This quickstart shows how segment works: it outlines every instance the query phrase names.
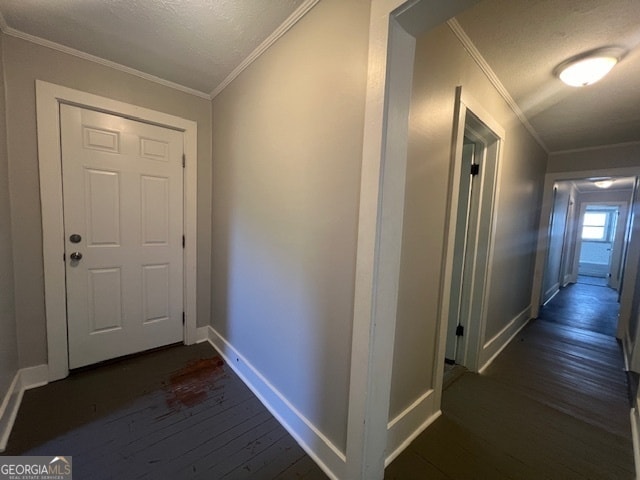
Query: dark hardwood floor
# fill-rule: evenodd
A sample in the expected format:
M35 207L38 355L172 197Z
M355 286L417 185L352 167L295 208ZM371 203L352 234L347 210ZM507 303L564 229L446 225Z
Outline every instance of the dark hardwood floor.
M208 344L172 347L74 373L66 379L26 392L4 455L64 455L73 457L74 478L81 479L267 479L327 479L325 475Z
M618 308L605 296L595 295L594 286L577 284L565 289L508 346L482 376L466 372L449 383L443 395L443 414L386 469L386 480L463 479L633 479L634 471L626 382L619 345L613 337L600 332L612 329L610 308ZM208 344L172 347L78 372L69 378L26 392L5 455L73 455L75 479L301 479L314 480L327 478Z
M614 290L606 286L580 282L575 284L571 284L561 290L559 294L541 310L540 317L550 322L606 335L612 337L616 335L617 319L619 310L618 293ZM587 277L588 281L600 279L593 277Z
M542 311L539 319L530 322L482 375L467 372L447 387L443 395L443 415L408 447L386 470L386 480L452 479L635 479L626 378L620 346L614 337L599 332L615 330L616 302L611 303L612 291L605 287L577 284L562 290Z

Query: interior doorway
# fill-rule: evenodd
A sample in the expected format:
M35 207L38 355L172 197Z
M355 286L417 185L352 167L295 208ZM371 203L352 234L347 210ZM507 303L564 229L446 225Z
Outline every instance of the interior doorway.
M69 372L69 353L67 331L67 315L65 262L60 262L65 249L65 232L62 213L63 207L60 113L60 104L69 104L144 122L182 132L184 140L185 163L183 177L183 225L185 236L183 252L183 303L185 315L181 328L185 345L195 343L197 335L196 292L197 284L196 228L197 198L197 124L192 121L46 82L36 81L36 107L38 131L38 158L40 177L40 192L42 203L42 219L45 297L47 328L48 378L50 382L66 377Z
M445 365L461 365L475 372L479 367L479 356L485 321L485 301L487 294L489 260L491 252L494 210L502 130L473 100L465 97L459 87L458 92L458 123L455 130L457 134L454 149L454 184L449 235L449 254L447 259L450 269L450 289L445 298L448 305L446 324Z
M552 207L549 214L548 245L544 275L542 305L548 303L563 287L580 282L603 284L619 292L624 274L625 258L630 236L629 229L631 217L631 207L635 184L635 177L622 177L610 178L603 184L600 177L558 181L554 183Z
M635 188L635 177L590 177L579 179L556 181L553 186L552 206L549 217L547 260L543 278L542 309L538 318L549 315L550 311L558 308L563 309L576 328L584 328L615 336L620 308L619 302L624 275L627 252L630 240L631 210ZM594 315L606 324L595 327L587 319ZM580 299L575 301L566 300L575 297ZM565 300L556 300L556 295Z
M577 282L586 284L605 285L617 291L620 287L622 270L621 260L624 249L624 238L626 229L628 204L623 202L617 203L610 202L606 203L585 203L582 207L580 217L580 226L575 258L577 262L576 268L578 273Z

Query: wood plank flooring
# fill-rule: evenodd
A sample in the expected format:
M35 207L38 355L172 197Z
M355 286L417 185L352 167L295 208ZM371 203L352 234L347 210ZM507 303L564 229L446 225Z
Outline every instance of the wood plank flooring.
M540 317L548 321L593 332L597 332L612 337L616 335L617 319L619 308L617 292L609 287L583 283L569 285L561 290L559 294L541 310Z
M563 290L543 311L539 319L531 322L481 376L467 372L449 386L443 394L443 415L408 447L385 471L385 480L451 479L635 479L629 416L630 407L620 348L614 337L597 332L608 327L610 314L607 296L610 291L594 292L591 285L574 285ZM574 316L569 305L580 306L581 317ZM575 328L577 322L596 331ZM603 293L600 304L597 293ZM617 303L613 307L617 315Z
M72 374L69 378L26 392L5 455L73 455L74 478L83 479L305 479L309 480L326 479L325 475L207 343L193 346L178 346L126 359Z
M614 338L599 332L609 328L607 307L584 299L594 294L589 285L575 285L562 291L511 343L482 376L465 372L447 386L443 396L443 415L409 446L385 471L386 480L463 479L634 479L626 379L619 346ZM327 478L208 344L177 346L71 374L69 378L26 392L5 455L73 455L75 479L282 479L318 480ZM575 318L571 305L583 305L581 317ZM576 322L593 330L577 329Z

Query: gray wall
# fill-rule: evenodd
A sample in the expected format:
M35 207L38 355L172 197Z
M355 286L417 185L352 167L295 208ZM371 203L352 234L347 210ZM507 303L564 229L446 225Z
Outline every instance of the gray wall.
M212 326L305 416L339 448L345 449L354 293L356 247L368 42L369 2L365 0L323 0L213 101L213 271Z
M12 228L14 247L14 262L21 267L15 271L15 305L20 363L21 367L47 363L46 331L44 298L41 218L37 150L35 96L35 80L38 79L182 117L198 122L198 293L198 325L207 325L209 318L210 299L211 151L211 102L119 71L10 36L4 36L4 43L7 102L7 130Z
M441 290L442 260L445 237L452 133L456 85L462 85L464 91L476 99L506 130L497 216L493 281L489 286L490 292L488 310L487 338L495 334L530 304L539 208L547 155L524 128L447 26L444 25L418 39L412 98L399 299L393 366L390 418L395 417L426 391L433 387L433 371Z
M0 165L0 404L18 369L18 357L14 302L14 276L12 254L12 241L10 215L10 207L8 173L8 163L6 139L5 92L4 57L3 52L4 40L0 34Z

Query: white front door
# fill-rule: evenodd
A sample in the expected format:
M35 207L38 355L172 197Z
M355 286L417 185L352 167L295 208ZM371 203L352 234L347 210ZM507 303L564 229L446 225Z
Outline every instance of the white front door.
M70 369L184 340L183 339L183 133L121 117L62 104L60 105L68 333Z

